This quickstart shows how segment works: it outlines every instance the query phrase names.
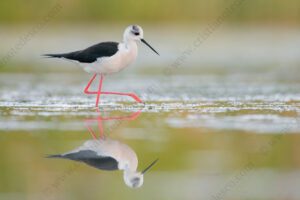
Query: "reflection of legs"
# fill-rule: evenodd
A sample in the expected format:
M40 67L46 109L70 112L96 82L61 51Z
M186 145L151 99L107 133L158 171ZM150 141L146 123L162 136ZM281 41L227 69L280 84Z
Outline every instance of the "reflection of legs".
M142 111L137 111L137 112L130 116L115 118L99 118L104 121L109 120L119 120L130 119L134 119L139 116L139 115L141 112Z
M86 126L89 130L91 134L94 139L98 139L97 138L93 131L90 127L88 123L89 120L90 122L90 119L85 119L85 121L84 121Z
M100 132L100 137L102 138L104 137L102 127L102 123L100 119L85 119L85 124L89 130L91 134L94 139L98 139L97 138L95 134L91 128L88 123L90 121L98 121L99 128Z
M97 109L98 116L97 114L97 119L100 132L101 139L102 138L104 137L103 132L102 125L102 121L99 115L98 111Z
M97 94L97 98L96 105L97 107L99 102L100 96L100 94L105 94L122 95L129 96L136 100L137 102L142 103L143 103L135 94L131 93L125 93L109 92L101 92L102 83L103 79L103 76L101 76L100 81L99 87L98 91L90 91L88 90L90 86L94 80L97 75L98 74L94 74L92 78L86 87L84 91L87 94Z
M136 119L134 118L138 117L141 112L142 111L137 111L137 112L130 116L115 118L101 118L99 114L99 110L97 109L96 111L98 115L97 114L97 118L89 118L85 119L85 122L84 120L86 126L89 130L91 134L94 139L98 139L97 138L95 134L91 128L88 123L90 121L97 121L98 123L100 134L101 138L104 138L103 130L102 125L102 121L115 120L132 119Z

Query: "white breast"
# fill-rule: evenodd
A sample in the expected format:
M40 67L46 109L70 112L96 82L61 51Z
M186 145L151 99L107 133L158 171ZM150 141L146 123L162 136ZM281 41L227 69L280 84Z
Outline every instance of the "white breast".
M90 73L96 73L100 74L105 75L118 72L125 68L126 67L134 61L137 55L137 47L136 42L132 41L131 41L127 43L121 43L118 45L118 49L119 49L117 53L110 57L105 57L99 58L96 62L92 63L80 63L80 64L84 69L86 71Z

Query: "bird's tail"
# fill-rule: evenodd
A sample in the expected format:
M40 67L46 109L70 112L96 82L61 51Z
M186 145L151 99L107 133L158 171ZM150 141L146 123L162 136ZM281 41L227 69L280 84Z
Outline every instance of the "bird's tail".
M43 54L42 56L50 58L60 58L64 57L64 54Z

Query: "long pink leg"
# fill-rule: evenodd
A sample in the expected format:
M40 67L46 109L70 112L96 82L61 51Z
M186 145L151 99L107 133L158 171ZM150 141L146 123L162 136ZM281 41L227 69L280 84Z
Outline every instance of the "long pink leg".
M99 89L97 94L96 107L98 107L99 102L100 98L101 88L102 86L103 76L101 75L99 86Z
M102 74L100 78L99 88L97 92L91 91L88 90L90 86L94 80L96 78L97 74L94 74L92 78L84 90L85 93L88 94L97 94L96 106L95 104L96 108L97 107L99 103L101 91L103 79L103 78Z
M94 80L97 75L98 74L94 74L92 78L86 87L84 91L87 94L97 94L97 97L96 106L98 106L100 94L105 94L122 95L129 96L136 100L137 102L142 103L143 103L135 94L131 93L126 93L110 92L101 92L101 91L103 76L101 76L99 87L99 90L97 91L90 91L88 90L90 86Z
M89 88L92 83L97 75L98 74L94 74L92 78L86 87L84 91L86 94L97 94L97 92L92 92L88 91Z
M101 94L107 94L122 95L129 96L136 100L137 102L142 103L143 103L135 94L131 93L124 93L110 92L101 92Z

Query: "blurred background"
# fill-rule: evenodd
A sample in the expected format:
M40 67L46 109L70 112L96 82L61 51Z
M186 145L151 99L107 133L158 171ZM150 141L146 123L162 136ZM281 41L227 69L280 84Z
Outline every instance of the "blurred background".
M299 53L297 49L299 42L299 34L300 2L295 0L285 1L280 0L252 1L245 0L227 1L220 0L204 1L148 1L137 2L133 1L98 1L94 0L82 1L54 1L50 0L40 1L31 0L26 3L17 0L9 1L4 0L0 4L1 45L0 50L2 58L0 71L19 72L24 72L32 70L36 72L61 70L74 71L74 67L69 67L68 63L46 61L39 56L44 53L71 51L84 48L101 41L122 41L123 30L130 24L140 24L145 30L145 37L155 47L160 50L163 55L159 58L150 56L150 52L142 45L140 56L137 60L138 65L133 71L141 71L158 64L172 65L183 52L197 41L198 36L210 30L206 37L201 37L202 42L185 61L184 67L192 68L191 64L205 64L204 68L211 68L217 65L240 65L241 62L252 67L257 66L257 63L267 65L283 65L288 62L293 64L298 63ZM195 72L191 70L181 70L180 73ZM15 63L21 64L18 68Z
M77 0L71 1L55 1L47 0L43 1L31 0L25 4L22 0L1 1L1 22L5 24L15 23L13 24L31 23L35 22L39 17L43 17L53 5L58 4L64 8L62 13L53 21L57 23L92 23L132 23L132 19L138 23L152 23L156 24L163 23L195 23L197 24L202 23L206 24L208 20L213 20L225 10L233 1L215 0L209 1L183 1L177 0L173 1L169 0L162 1L152 0L154 1L147 0L139 2L131 1L119 1L115 0L109 1L99 1L93 0L81 1ZM235 1L246 3L235 11L229 18L227 22L231 23L285 25L297 25L300 16L299 11L299 1L295 0L286 1L274 0L258 1L260 0L245 1Z
M232 199L299 199L300 169L300 126L299 122L300 102L300 1L266 0L166 0L162 1L154 0L133 1L65 0L56 1L50 0L1 0L0 5L0 143L0 199L118 199L122 198L133 199L207 199L211 200ZM159 161L147 175L141 188L133 190L124 185L122 172L99 171L83 164L74 165L73 161L44 159L45 155L62 153L77 147L91 138L84 124L84 119L97 117L94 106L95 96L83 94L83 89L92 76L73 64L63 60L43 58L42 53L62 53L82 49L102 41L122 41L124 29L133 23L143 27L145 39L161 54L156 56L149 48L139 43L139 54L134 64L121 72L104 78L104 91L135 92L147 104L141 105L126 97L102 95L99 114L103 117L117 117L130 115L137 111L142 113L134 120L126 120L121 123L103 122L104 136L118 140L130 146L136 153L139 159L139 171L158 156ZM98 125L94 123L91 127L97 131Z

